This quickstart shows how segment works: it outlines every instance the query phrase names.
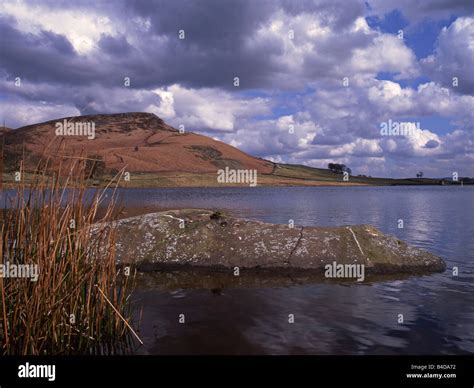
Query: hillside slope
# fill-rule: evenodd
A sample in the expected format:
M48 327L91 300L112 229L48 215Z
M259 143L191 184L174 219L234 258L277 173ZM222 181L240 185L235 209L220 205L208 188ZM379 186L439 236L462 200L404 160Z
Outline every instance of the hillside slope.
M226 166L237 169L255 169L260 173L271 173L273 169L272 163L251 156L229 145L195 133L181 133L153 114L147 113L125 113L121 114L93 115L64 118L27 126L5 133L6 165L12 168L22 154L27 155L27 167L32 168L42 155L51 156L56 160L73 155L80 155L102 160L105 164L105 170L110 172L126 167L127 171L138 173L182 172L187 173L213 173ZM65 121L69 123L95 123L95 139L90 139L86 136L56 136L56 123Z

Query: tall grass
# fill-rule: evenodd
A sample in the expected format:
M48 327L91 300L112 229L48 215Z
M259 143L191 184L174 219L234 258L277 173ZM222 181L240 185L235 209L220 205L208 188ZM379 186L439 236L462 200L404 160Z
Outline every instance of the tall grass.
M131 318L130 295L134 285L134 273L127 277L122 270L116 267L114 250L116 234L111 218L113 209L116 204L116 186L109 185L108 190L96 191L92 198L86 198L88 173L87 160L79 158L66 166L52 168L48 161L43 161L32 184L26 185L20 181L15 194L3 215L0 233L0 263L38 265L39 276L36 282L29 278L0 277L0 353L29 355L50 354L78 354L127 352L132 342L133 331L127 321ZM104 210L98 220L98 211L101 206Z

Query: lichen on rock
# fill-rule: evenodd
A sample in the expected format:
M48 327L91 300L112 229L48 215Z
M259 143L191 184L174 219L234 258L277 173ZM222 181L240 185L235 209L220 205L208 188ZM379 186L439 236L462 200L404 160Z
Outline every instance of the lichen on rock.
M238 219L224 213L200 209L183 209L148 214L116 221L117 231L117 259L119 263L132 263L145 269L199 267L218 270L231 269L235 267L258 270L281 271L308 271L323 272L326 265L336 262L342 264L363 264L367 272L377 274L415 273L444 271L446 267L442 259L426 251L410 246L394 237L384 234L370 225L359 225L335 227L297 227L291 228L287 225L273 224L250 220Z

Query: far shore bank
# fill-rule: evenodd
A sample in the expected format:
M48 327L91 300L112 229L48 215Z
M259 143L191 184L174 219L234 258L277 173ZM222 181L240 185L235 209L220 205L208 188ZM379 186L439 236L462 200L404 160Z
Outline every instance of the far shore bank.
M289 177L272 174L259 174L256 187L245 183L218 183L214 173L197 174L193 173L130 173L129 180L122 178L118 183L118 187L123 188L206 188L265 187L327 187L382 186L450 186L473 185L474 180L454 181L426 178L409 178L403 179L350 176L346 182L342 175L334 174L314 177L296 176ZM107 174L95 179L90 179L84 183L90 188L102 188L111 185L115 186L114 180L115 176ZM3 179L0 184L0 189L15 189L19 184L13 174L3 174ZM23 182L26 186L34 183L34 174L24 173Z

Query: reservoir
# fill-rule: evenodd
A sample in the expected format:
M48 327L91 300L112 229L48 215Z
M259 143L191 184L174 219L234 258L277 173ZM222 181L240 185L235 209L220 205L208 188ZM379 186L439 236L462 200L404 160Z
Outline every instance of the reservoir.
M140 354L461 354L474 352L474 187L417 186L399 187L277 187L142 189L121 189L119 193L121 204L131 209L204 208L221 209L240 217L285 224L293 220L295 225L339 225L370 224L411 244L441 256L447 263L446 273L360 282L316 281L310 282L293 279L270 281L264 278L241 279L241 284L228 286L225 281L218 287L220 275L196 273L156 273L139 275L138 287L134 295L134 309L137 320L140 315L140 335L145 345L135 350ZM453 276L453 268L458 270L457 276ZM291 324L289 316L295 317Z

